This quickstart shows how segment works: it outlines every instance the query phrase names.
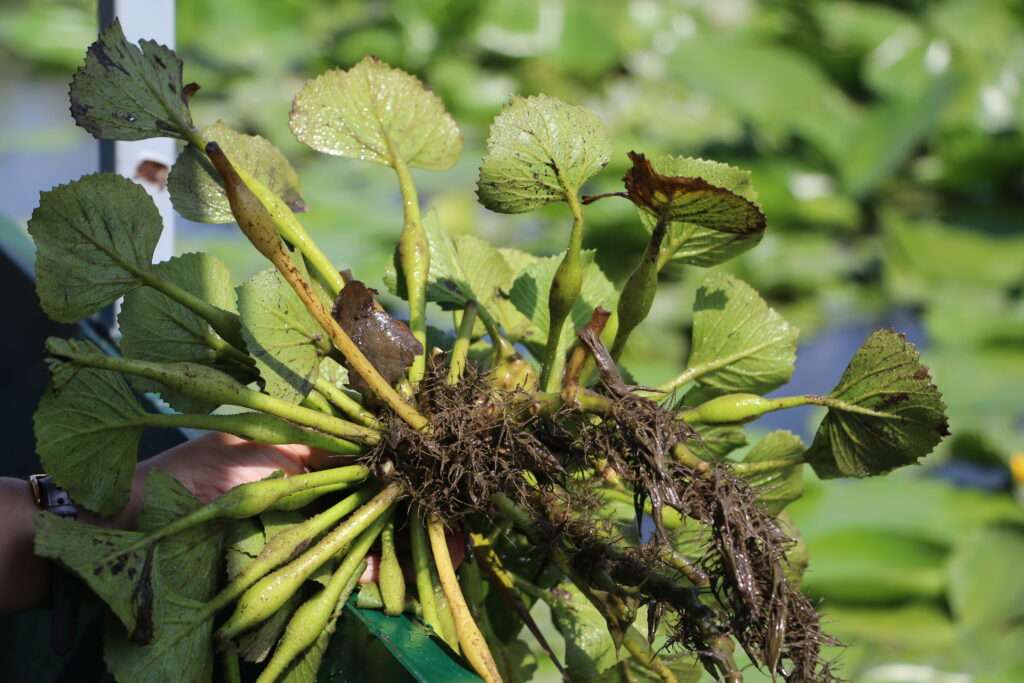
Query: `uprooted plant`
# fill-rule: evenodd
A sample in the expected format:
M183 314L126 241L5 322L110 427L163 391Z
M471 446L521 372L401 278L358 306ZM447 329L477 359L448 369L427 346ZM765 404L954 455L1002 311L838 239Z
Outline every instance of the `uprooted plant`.
M110 516L126 505L139 437L146 427L211 429L269 443L305 443L334 454L330 468L242 485L203 507L166 474L149 476L138 531L112 531L40 514L37 550L76 571L117 617L106 636L106 661L118 680L204 680L212 676L214 652L266 663L258 680L313 681L338 617L351 599L394 615L410 610L486 681L526 679L529 650L518 638L524 624L554 654L528 613L535 601L546 601L567 644L563 675L574 680L676 680L701 665L720 680L741 680L736 644L756 667L789 681L832 681L816 609L800 592L795 532L778 514L801 493L804 463L824 477L876 475L919 460L947 433L941 397L911 345L897 333L881 330L868 338L830 394L764 398L792 375L797 333L746 284L728 275L711 274L696 293L690 360L678 376L655 388L628 384L618 359L653 305L660 271L670 263L712 267L758 244L767 225L746 172L707 160L632 154L623 192L651 237L632 275L617 292L582 245L587 198L580 190L609 161L609 142L596 115L547 96L514 98L492 125L477 190L480 203L498 213L516 213L564 202L572 219L566 251L547 259L448 233L422 216L411 169L449 169L462 151L460 133L440 101L415 78L371 58L309 81L294 99L290 126L300 141L324 153L379 163L393 168L405 204L389 288L409 304L409 325L393 318L361 281L339 271L308 235L294 212L304 207L294 170L269 141L216 124L199 130L188 108L197 86L183 83L177 55L153 42L129 45L116 22L92 45L71 86L71 111L77 123L99 138L125 140L171 135L187 143L168 180L174 207L190 220L236 224L273 266L233 289L227 267L207 254L187 254L152 265L161 219L143 188L112 174L94 174L44 193L29 225L37 247L38 292L44 309L57 321L75 321L123 297L121 355L106 354L88 342L51 339L52 383L35 417L38 449L47 470L84 508ZM810 448L789 432L770 432L738 458L729 454L747 444L743 423L767 412L810 403L828 409ZM453 334L427 332L427 302L453 313ZM176 412L153 414L141 409L132 390L157 392ZM379 582L352 595L369 553L380 558ZM445 531L460 531L471 553L458 569L452 561Z

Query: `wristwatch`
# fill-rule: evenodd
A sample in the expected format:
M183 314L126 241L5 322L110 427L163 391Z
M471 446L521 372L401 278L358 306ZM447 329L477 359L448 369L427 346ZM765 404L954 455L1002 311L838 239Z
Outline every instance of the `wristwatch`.
M64 655L70 652L76 640L79 602L81 586L77 579L56 563L50 563L50 594L52 614L51 629L51 646L56 655ZM77 519L78 511L67 492L58 486L51 476L44 474L37 474L29 477L29 482L34 500L38 508L66 519Z

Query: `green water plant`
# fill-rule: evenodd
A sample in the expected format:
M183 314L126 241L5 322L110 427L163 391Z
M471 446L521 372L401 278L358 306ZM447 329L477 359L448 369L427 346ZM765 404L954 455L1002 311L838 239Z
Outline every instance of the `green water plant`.
M151 264L161 225L155 206L139 185L111 174L94 174L44 193L28 227L37 245L38 294L44 310L57 321L74 321L123 298L121 355L107 355L88 342L52 339L47 344L53 379L36 415L36 439L45 467L81 506L102 515L115 515L128 502L139 437L149 427L216 429L267 443L304 443L333 454L328 469L246 484L201 507L173 478L154 474L147 483L139 531L114 531L40 514L36 549L79 573L115 615L106 640L106 661L118 681L210 680L218 652L233 677L238 658L265 663L259 681L312 681L369 555L379 564L379 583L359 590L353 602L403 620L411 613L486 682L528 680L537 664L522 629L571 681L691 680L702 667L720 680L741 680L738 650L765 673L790 681L833 681L817 611L798 588L800 564L794 532L777 515L801 494L804 464L824 478L877 475L919 461L947 434L942 398L913 347L897 332L878 330L859 349L836 388L825 396L764 397L790 380L799 333L744 282L712 271L696 293L691 356L679 374L659 387L634 387L617 361L655 302L659 273L668 262L709 268L757 245L768 224L746 172L711 161L633 154L622 192L586 197L583 187L608 163L611 145L596 114L548 96L515 97L492 125L476 191L482 205L498 213L521 213L553 203L567 207L566 251L546 257L495 247L472 235L454 236L422 213L412 170L448 170L461 153L460 131L442 101L415 78L371 58L310 80L294 98L290 124L297 138L319 152L386 165L395 172L404 210L387 287L408 304L408 324L392 316L356 275L341 272L304 229L297 213L305 208L295 171L269 141L216 124L197 128L188 105L198 86L182 83L182 63L172 51L150 42L128 43L116 21L92 46L71 84L71 111L77 123L100 139L180 138L186 145L167 182L177 211L192 220L235 223L271 266L234 289L227 267L207 254L188 254ZM588 204L615 197L634 203L650 241L623 287L615 288L583 245ZM788 432L772 432L746 450L745 423L767 412L810 404L827 410L810 448ZM538 600L548 604L567 647L560 662L529 611ZM451 334L428 331L428 303L455 316ZM157 392L174 411L149 414L136 400L135 391ZM452 536L468 550L460 566Z

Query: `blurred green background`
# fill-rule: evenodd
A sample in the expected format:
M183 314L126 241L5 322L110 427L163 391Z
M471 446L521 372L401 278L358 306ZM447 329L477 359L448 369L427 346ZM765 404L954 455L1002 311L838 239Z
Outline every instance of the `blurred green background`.
M806 496L788 510L808 544L811 561L804 588L820 601L831 631L848 643L839 668L850 680L877 683L984 683L1024 681L1024 520L1009 465L1024 441L1024 2L1017 0L842 2L819 0L487 0L317 1L178 0L177 38L188 80L202 84L192 109L200 125L222 119L237 129L264 134L287 153L299 171L309 209L303 220L334 261L377 287L401 224L400 200L388 169L313 154L294 140L286 125L291 98L305 79L333 66L349 67L368 53L418 75L441 95L463 129L467 145L461 162L452 172L417 175L422 197L448 231L475 233L497 244L551 253L563 247L567 217L561 207L525 216L499 216L479 208L472 191L488 123L512 94L548 93L599 113L615 140L614 160L589 191L618 190L628 150L701 156L750 168L770 225L762 245L724 267L748 281L803 332L796 375L786 394L829 390L860 342L877 326L894 326L919 344L947 401L953 435L923 466L875 481L810 483ZM0 229L22 229L42 190L96 169L96 143L67 115L67 82L96 33L95 2L6 2L0 8ZM651 316L632 342L624 364L640 382L659 383L673 376L686 358L690 306L702 272L693 268L668 271ZM633 266L647 237L628 203L609 200L588 208L587 241L608 276L621 282ZM210 250L230 264L237 282L261 267L259 258L230 227L178 222L177 251ZM813 413L792 411L754 425L809 434Z

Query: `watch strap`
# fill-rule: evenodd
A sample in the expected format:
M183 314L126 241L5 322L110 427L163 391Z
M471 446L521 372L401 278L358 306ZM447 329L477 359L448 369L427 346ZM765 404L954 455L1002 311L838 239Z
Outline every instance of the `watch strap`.
M58 563L50 563L50 591L52 615L51 622L51 646L56 655L66 655L72 650L76 640L81 592L81 584ZM29 481L33 496L38 508L68 519L77 519L78 511L67 492L56 484L51 476L43 474L29 476Z

